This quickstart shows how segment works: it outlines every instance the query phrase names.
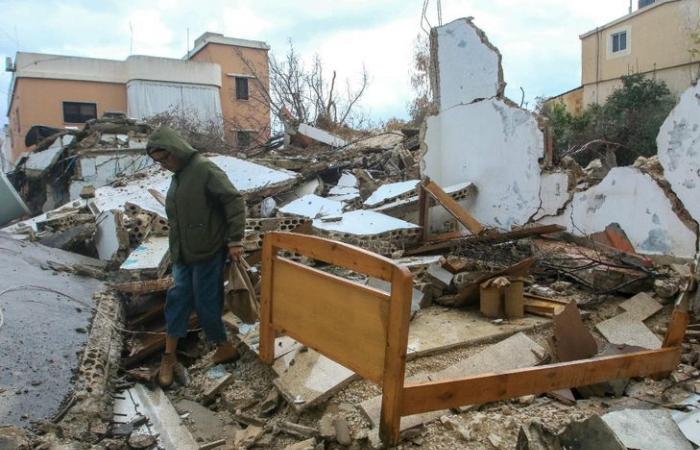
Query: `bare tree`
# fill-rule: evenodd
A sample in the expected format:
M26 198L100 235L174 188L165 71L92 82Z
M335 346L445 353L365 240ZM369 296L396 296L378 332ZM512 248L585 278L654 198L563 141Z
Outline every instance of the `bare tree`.
M286 110L297 121L331 128L347 126L361 126L368 120L357 107L369 84L369 77L366 67L362 67L359 82L353 83L346 78L344 89L339 88L338 74L334 69L329 75L319 55L315 55L310 65L305 65L302 58L296 51L290 39L288 50L282 59L276 58L274 54L270 56L269 77L269 89L262 83L257 70L245 57L241 51L237 49L237 54L255 76L261 93L261 100L268 103L277 117Z
M423 121L425 117L433 111L434 107L433 97L430 78L431 68L430 48L427 36L420 34L416 37L414 48L412 65L410 71L410 81L414 92L414 96L409 106L409 112L412 125L420 125Z

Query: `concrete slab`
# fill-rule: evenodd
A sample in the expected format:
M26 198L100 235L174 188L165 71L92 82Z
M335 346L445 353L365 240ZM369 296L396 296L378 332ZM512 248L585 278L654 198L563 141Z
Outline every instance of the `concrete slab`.
M418 312L410 324L408 342L408 352L415 357L444 351L454 348L507 337L515 333L532 329L550 323L549 319L531 316L511 321L506 321L497 325L482 316L478 310L467 310L432 306Z
M635 312L626 312L612 318L597 324L596 327L601 334L611 343L616 344L625 344L650 349L657 349L661 347L662 342L643 322L636 317Z
M628 314L637 319L643 321L652 316L664 307L647 293L642 292L638 294L620 304L620 307L625 310Z
M697 446L700 446L700 396L693 394L683 401L681 404L691 407L690 413L676 410L671 413L673 419L677 424L681 431L687 439Z
M655 450L659 449L670 450L692 450L693 447L683 434L667 410L656 409L650 410L640 410L629 409L611 412L602 416L603 421L610 427L624 445L628 448L640 450Z
M324 231L338 233L345 233L357 236L368 236L380 234L396 230L419 229L417 225L407 222L379 213L371 211L358 210L346 213L340 216L340 220L336 221L324 221L320 219L313 220L313 226Z
M0 335L0 422L28 427L30 423L21 417L26 415L34 420L50 417L58 411L65 399L73 389L74 371L79 367L82 350L86 344L93 314L93 294L104 288L103 282L63 271L54 271L50 267L84 265L96 268L104 268L104 262L63 251L13 239L6 234L0 232L0 311L3 317ZM36 289L50 289L53 291L42 291Z
M12 185L6 176L4 172L0 171L0 204L2 207L0 210L0 227L13 220L29 214L29 210L24 202Z
M152 236L148 236L144 242L135 249L121 265L119 269L131 271L146 271L153 270L157 271L161 268L163 263L169 252L169 246L168 237Z
M149 421L136 432L157 436L159 447L168 450L191 449L198 449L199 445L194 437L183 423L181 418L161 388L157 387L151 390L140 383L121 393L115 403L115 410L125 415L115 415L115 420L119 423L127 423L137 415L147 416Z
M373 208L396 199L402 196L409 195L415 193L416 187L421 180L409 180L395 183L383 184L366 199L364 203L364 207L369 208Z
M313 219L325 216L340 216L343 212L344 205L342 202L329 199L313 194L309 194L293 201L278 210L283 214L304 217Z

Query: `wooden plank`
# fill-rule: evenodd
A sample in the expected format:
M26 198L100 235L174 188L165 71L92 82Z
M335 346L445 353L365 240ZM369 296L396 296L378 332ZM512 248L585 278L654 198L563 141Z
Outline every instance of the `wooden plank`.
M680 346L682 344L687 328L689 321L689 313L678 308L675 308L672 313L672 316L663 343L664 348Z
M449 241L439 242L431 242L416 248L408 249L404 252L404 256L412 256L449 249L460 245L464 243L475 242L499 243L544 234L557 233L566 229L559 225L543 225L530 227L508 232L486 232L478 236L470 236Z
M406 358L412 295L412 276L406 267L395 267L394 272L388 318L388 330L386 336L386 347L382 388L383 392L381 413L380 436L384 442L394 445L398 444L400 436L400 429L401 409Z
M274 273L273 268L272 257L274 249L270 235L266 235L263 239L262 260L261 266L262 270L261 299L260 321L259 332L260 337L259 348L259 354L262 361L268 364L272 364L274 360L274 346L275 334L272 325L272 290Z
M273 257L274 281L272 287L273 304L271 314L273 328L314 349L362 376L381 384L385 358L389 297L386 293L279 257ZM410 308L410 291L407 302Z
M560 389L588 385L610 380L645 376L672 371L678 364L680 357L680 347L673 347L656 350L555 364L532 368L515 370L497 374L489 374L450 381L408 385L404 389L402 415L410 415L432 410L498 401L530 394L539 394Z
M484 229L483 225L480 223L472 216L456 201L450 196L439 186L432 181L429 180L422 183L423 189L434 197L436 201L440 204L463 225L472 233L476 235L480 234Z
M270 239L273 247L286 250L331 264L349 269L387 281L391 281L393 264L391 260L371 252L341 242L319 237L285 232L273 232L265 235L265 239Z
M421 243L427 240L429 235L430 229L429 221L430 207L428 200L428 196L422 184L419 184L418 187L419 198L418 199L419 226L422 228L421 233Z

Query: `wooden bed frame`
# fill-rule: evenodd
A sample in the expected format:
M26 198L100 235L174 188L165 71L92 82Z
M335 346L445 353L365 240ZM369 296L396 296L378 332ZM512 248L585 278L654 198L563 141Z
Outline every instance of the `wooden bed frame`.
M679 363L683 338L688 322L687 303L682 294L674 310L662 348L610 356L540 366L497 373L488 373L459 379L404 385L405 366L412 291L412 275L407 269L386 258L353 246L319 237L281 232L265 234L262 261L262 296L260 326L260 357L265 363L272 364L274 357L274 339L279 334L285 334L381 386L383 394L379 434L385 445L396 445L400 440L400 417L424 412L503 400L519 396L599 383L608 380L670 373ZM304 265L278 255L278 251L288 251L390 282L391 292L387 293Z

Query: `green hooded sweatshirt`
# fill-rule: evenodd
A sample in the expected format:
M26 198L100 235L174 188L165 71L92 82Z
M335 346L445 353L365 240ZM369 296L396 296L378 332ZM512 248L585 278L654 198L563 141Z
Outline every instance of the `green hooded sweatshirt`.
M167 127L160 127L149 138L147 149L163 149L175 156L182 164L181 168L173 175L166 199L166 211L170 225L169 240L171 259L174 263L193 264L209 259L227 246L241 245L245 227L245 204L243 198L230 181L227 175L215 164L200 154L173 130Z

